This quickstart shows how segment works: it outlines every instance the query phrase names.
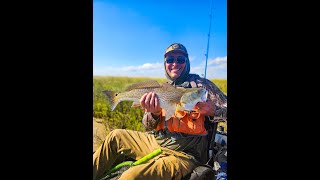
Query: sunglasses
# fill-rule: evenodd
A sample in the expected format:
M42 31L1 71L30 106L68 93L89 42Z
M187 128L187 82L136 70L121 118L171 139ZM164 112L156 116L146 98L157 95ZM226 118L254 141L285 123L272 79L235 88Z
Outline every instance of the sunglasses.
M177 63L182 64L184 64L186 61L186 57L182 56L178 56L177 59L176 57ZM175 58L173 56L169 56L171 57L166 58L166 63L171 64L173 63Z

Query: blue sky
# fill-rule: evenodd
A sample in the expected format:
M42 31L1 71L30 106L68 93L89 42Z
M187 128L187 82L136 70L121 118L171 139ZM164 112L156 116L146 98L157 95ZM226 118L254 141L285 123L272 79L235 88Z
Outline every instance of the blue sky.
M177 42L184 44L188 50L191 66L190 72L202 75L204 74L210 18L210 13L212 0L204 0L200 1L196 0L174 0L93 0L93 75L106 76L132 76L165 77L164 72L163 57L165 49L172 43ZM227 79L227 0L213 0L213 8L212 13L207 72L206 77L212 79Z

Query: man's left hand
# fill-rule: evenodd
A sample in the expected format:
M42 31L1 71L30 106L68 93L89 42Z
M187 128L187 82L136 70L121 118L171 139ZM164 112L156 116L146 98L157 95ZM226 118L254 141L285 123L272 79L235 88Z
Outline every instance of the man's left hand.
M211 100L209 100L205 102L198 102L194 108L194 110L198 111L201 114L207 116L213 116L215 112L215 106Z

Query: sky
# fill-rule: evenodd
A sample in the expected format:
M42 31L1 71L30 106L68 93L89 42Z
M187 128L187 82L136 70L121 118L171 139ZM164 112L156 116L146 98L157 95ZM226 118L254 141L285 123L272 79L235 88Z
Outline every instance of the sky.
M164 61L164 53L166 48L171 44L175 42L182 43L188 50L191 68L190 73L195 73L204 76L210 21L211 6L212 7L211 26L208 55L206 78L213 79L227 79L227 0L174 0L93 0L93 76L119 76L142 77L156 77L165 78Z

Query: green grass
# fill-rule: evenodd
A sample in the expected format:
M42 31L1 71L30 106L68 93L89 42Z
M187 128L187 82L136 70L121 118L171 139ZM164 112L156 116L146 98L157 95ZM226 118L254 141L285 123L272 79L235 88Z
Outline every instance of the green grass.
M136 77L128 77L106 76L93 76L93 116L96 118L103 119L104 123L108 125L111 130L117 128L144 131L143 126L141 122L144 111L140 108L136 107L131 108L132 102L120 102L114 111L111 112L110 105L102 91L106 89L119 92L123 91L125 87L134 83L152 79L156 80L160 83L166 82L166 78L158 78ZM209 79L213 82L227 95L227 80L215 79Z

